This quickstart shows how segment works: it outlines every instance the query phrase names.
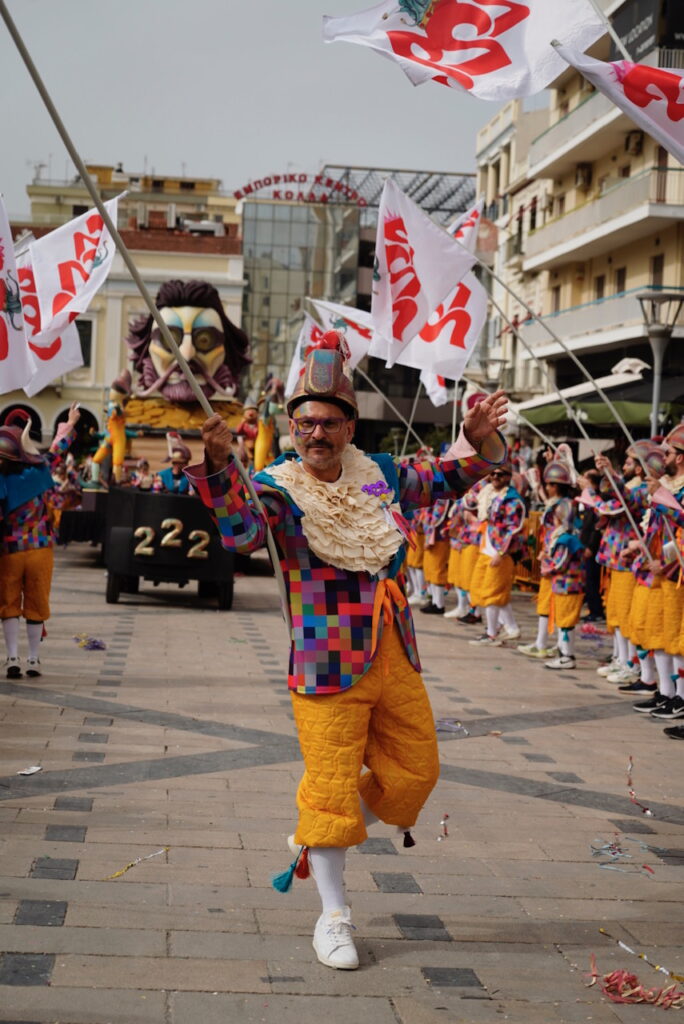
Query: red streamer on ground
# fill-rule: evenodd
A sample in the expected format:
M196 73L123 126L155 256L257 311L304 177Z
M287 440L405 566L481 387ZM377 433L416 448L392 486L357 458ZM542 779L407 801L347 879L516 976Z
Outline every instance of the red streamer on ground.
M602 992L613 1002L619 1004L633 1004L640 1003L653 1005L666 1009L673 1008L677 1009L684 1008L684 990L678 989L674 983L663 988L648 989L641 983L636 975L624 969L619 969L604 975L599 975L595 954L590 954L591 970L588 975L591 979L587 987L598 984Z
M632 757L630 755L627 768L627 783L630 800L635 806L639 807L643 814L650 817L653 817L653 813L647 806L643 804L637 799L633 785L632 775L634 766Z

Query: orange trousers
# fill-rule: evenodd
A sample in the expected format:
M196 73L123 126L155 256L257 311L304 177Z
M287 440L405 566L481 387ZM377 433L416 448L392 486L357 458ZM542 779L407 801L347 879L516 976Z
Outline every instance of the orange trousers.
M363 842L367 836L359 796L380 820L388 824L411 828L439 776L439 760L433 714L421 676L409 663L397 626L384 628L375 659L370 669L352 688L333 695L302 695L292 692L292 703L305 770L297 792L299 818L295 843L312 847L347 847Z
M47 620L50 616L49 601L54 559L53 547L48 547L0 555L0 619L12 618L22 616L28 620L38 622Z

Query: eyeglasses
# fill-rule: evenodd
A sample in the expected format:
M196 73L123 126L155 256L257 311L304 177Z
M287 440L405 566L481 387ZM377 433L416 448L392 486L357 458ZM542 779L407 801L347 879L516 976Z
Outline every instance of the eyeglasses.
M317 426L320 426L326 434L334 435L340 432L342 425L349 421L342 417L320 418L303 417L301 418L293 417L293 421L299 433L306 436L312 434L315 430Z
M508 477L510 475L505 473L497 471L494 471L489 474L491 478L497 478L504 479Z

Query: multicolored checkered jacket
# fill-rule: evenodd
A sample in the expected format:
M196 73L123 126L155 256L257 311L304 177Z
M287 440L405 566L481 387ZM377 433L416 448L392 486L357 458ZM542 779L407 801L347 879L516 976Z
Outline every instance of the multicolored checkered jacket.
M290 494L276 484L267 469L256 475L254 484L265 509L280 555L280 562L287 589L292 626L288 686L300 694L330 695L351 687L368 671L375 657L372 644L374 606L379 579L367 573L341 570L323 562L312 552L302 529L302 514ZM417 462L410 466L397 465L389 455L370 456L378 467L378 479L384 478L405 512L430 505L440 498L454 498L491 470L493 464L475 453L451 461ZM208 476L204 465L189 468L186 473L214 518L224 547L247 554L265 545L265 525L247 499L233 462L224 471ZM395 608L395 617L408 658L416 671L421 671L410 607ZM402 545L388 568L388 575L404 587L400 569L405 553ZM384 623L381 615L377 627L379 639Z
M636 539L636 534L628 519L623 507L617 497L598 500L595 509L598 516L603 517L603 521L599 521L598 528L602 533L602 538L596 558L597 562L609 569L620 571L630 571L629 565L620 560L619 556L631 540ZM621 478L614 476L615 481L637 524L648 506L648 491L646 485L635 478L626 484Z
M437 542L448 538L448 513L450 503L448 499L437 499L427 511L424 525L425 543L426 547L431 547Z
M554 540L549 539L550 550L542 556L541 563L542 574L551 578L552 590L554 594L563 595L585 593L586 575L584 565L584 548L577 535L569 531L563 533Z
M54 488L50 467L56 460L66 454L75 437L75 431L60 431L46 454L43 466L27 466L18 474L0 474L0 554L13 554L29 550L52 547L54 542L53 532L46 497Z
M525 517L525 507L520 495L514 487L510 486L504 492L495 495L489 506L486 523L487 536L493 548L500 554L512 554L520 548L520 533Z

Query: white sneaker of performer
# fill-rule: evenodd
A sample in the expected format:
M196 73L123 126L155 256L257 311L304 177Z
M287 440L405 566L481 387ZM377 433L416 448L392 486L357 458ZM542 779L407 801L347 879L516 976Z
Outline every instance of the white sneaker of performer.
M316 924L313 940L313 946L318 958L321 963L334 969L351 970L358 968L359 964L358 955L352 937L351 909L347 906L339 909L322 913Z

